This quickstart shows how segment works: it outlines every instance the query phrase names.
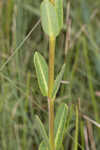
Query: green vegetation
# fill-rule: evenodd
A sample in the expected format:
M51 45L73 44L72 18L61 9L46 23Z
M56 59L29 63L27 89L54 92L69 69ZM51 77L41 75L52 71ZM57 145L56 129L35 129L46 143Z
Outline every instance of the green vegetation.
M41 4L41 0L13 0L5 1L1 0L0 3L0 149L5 150L48 150L46 149L57 150L76 150L80 149L83 150L88 149L95 150L99 150L100 132L100 109L99 111L100 103L100 0L79 0L75 1L69 0L67 1L63 0L63 5L61 0L43 0ZM50 104L47 100L47 97L52 100ZM48 111L49 109L49 119L48 116ZM48 109L48 103L50 108ZM50 128L51 125L54 128Z

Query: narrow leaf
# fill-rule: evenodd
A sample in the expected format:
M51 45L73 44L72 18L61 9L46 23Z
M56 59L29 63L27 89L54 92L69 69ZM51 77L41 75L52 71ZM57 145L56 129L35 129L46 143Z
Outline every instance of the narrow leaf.
M64 134L66 121L67 119L67 115L68 109L66 104L61 104L61 105L58 110L56 116L54 125L55 139L55 149L58 150L61 148L62 143Z
M41 135L46 146L48 147L49 145L48 137L43 124L39 118L40 117L36 116L36 121L35 119L36 123L36 127Z
M48 150L47 146L46 146L44 141L42 141L39 147L39 150Z
M80 130L81 142L81 146L84 148L81 150L84 150L85 145L84 138L84 125L85 127L84 122L81 117L80 122Z
M56 37L58 35L59 31L58 19L55 7L54 6L49 0L44 0L42 3L40 8L41 12L41 17L42 25L44 32L50 36L55 36Z
M74 150L78 150L78 107L76 107L76 126L75 133L75 137Z
M68 118L67 119L65 132L66 134L69 127L70 123L70 122L73 116L74 110L74 105L72 104L69 108Z
M48 67L43 57L37 52L35 52L34 58L34 62L37 76L38 80L39 87L41 91L41 93L44 95L42 96L47 96L48 94Z
M64 73L65 67L67 65L64 64L61 69L61 70L56 79L54 85L52 96L53 100L55 98L60 86L60 83L62 79Z
M57 13L58 18L58 22L60 30L61 30L61 29L63 26L63 0L55 0L55 5Z

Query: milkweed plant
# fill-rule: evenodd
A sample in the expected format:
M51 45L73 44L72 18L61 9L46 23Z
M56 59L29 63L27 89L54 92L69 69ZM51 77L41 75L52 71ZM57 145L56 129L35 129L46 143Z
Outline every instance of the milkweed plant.
M39 131L42 137L42 141L39 146L39 150L60 150L62 146L63 139L66 121L67 121L68 108L66 104L64 104L64 103L60 105L56 113L56 115L54 118L54 104L56 97L56 95L59 89L60 85L64 72L65 68L65 64L64 63L61 69L61 70L55 79L54 78L54 72L55 52L55 48L56 38L59 34L62 29L63 25L63 0L43 0L40 7L41 15L41 22L43 30L45 33L49 38L49 62L48 66L42 55L38 52L35 52L34 57L34 61L36 72L37 77L40 90L43 96L46 96L48 100L48 104L49 122L49 137L45 130L44 126L38 116L35 118L39 127Z

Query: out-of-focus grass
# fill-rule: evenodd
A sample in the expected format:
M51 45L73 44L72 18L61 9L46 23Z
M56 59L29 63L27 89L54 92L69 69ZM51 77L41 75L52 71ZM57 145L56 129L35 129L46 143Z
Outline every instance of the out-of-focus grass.
M36 50L40 51L41 54L45 56L45 57L48 62L48 43L47 36L43 32L39 23L36 27L28 38L28 39L23 42L29 32L33 28L40 18L39 15L40 0L22 0L13 0L5 1L1 0L0 3L0 70L0 149L5 150L18 150L37 149L41 139L35 129L34 115L36 114L40 116L41 119L44 123L47 129L47 123L48 119L47 114L47 103L46 98L41 96L37 82L33 61L33 55ZM71 26L71 33L70 48L67 55L66 61L67 65L64 77L64 79L69 81L69 84L62 85L57 97L55 109L57 105L62 102L66 102L68 104L74 103L74 104L78 103L78 99L80 99L80 107L81 111L87 114L91 118L95 120L100 123L100 119L99 117L100 113L99 109L100 105L100 97L96 97L96 91L100 91L100 9L100 1L98 0L92 1L94 0L84 0L80 1L78 0L71 3L71 11L70 13L72 25ZM57 39L56 46L56 50L55 73L57 74L60 68L63 63L64 55L64 50L66 39L66 20L64 20L64 29L60 35ZM66 136L68 143L64 142L64 147L70 147L70 150L74 142L74 138L69 139L72 135L71 129L75 127L75 115L72 120L70 123L70 127ZM95 126L93 126L93 130L94 138L97 150L99 150L100 133L99 129ZM84 126L85 122L80 124L79 132L81 132L81 141L77 141L84 147L84 139L83 134ZM66 1L64 1L64 14L66 17ZM18 46L22 43L21 47Z

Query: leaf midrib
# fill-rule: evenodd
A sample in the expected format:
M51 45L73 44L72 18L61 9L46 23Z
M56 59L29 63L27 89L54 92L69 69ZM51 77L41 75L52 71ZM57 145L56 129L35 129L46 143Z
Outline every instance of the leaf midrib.
M41 68L42 68L41 64L39 60L39 57L37 57L38 59L37 60L40 66L40 70L42 75L45 86L45 90L48 91L48 87L47 84L44 73L43 72Z
M59 125L58 130L57 130L58 134L57 135L59 135L59 131L60 131L61 124L63 119L61 119L61 121ZM55 145L57 145L57 141L58 141L58 136L56 136L57 138L55 139ZM65 108L64 109L62 117L64 115L64 112L65 112ZM62 118L63 118L63 117Z

